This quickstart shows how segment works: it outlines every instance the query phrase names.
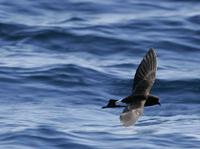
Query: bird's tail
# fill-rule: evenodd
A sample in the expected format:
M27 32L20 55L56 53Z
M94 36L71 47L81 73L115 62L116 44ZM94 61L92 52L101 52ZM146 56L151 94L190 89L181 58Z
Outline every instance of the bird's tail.
M107 105L101 108L113 108L122 107L126 107L123 105L119 105L117 104L119 100L113 99L111 99L109 100Z
M115 99L111 99L109 100L107 105L101 108L112 108L116 107L116 104L117 100Z

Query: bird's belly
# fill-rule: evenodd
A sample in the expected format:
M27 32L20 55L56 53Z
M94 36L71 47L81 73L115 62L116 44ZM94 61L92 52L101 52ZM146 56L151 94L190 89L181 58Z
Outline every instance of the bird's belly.
M146 100L139 100L141 101L137 101L132 103L128 105L128 109L130 110L135 109L141 109L142 107L142 110L145 104Z

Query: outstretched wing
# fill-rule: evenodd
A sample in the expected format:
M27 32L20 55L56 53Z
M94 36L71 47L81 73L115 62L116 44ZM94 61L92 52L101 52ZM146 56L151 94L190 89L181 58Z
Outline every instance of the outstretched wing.
M136 71L136 73L134 79L133 88L132 93L135 95L145 95L145 96L149 95L149 93L152 87L155 80L157 67L156 53L155 53L154 49L151 48L144 57Z
M148 96L151 89L155 80L157 66L156 55L154 50L153 49L149 49L149 50L143 59L136 71L135 78L134 76L133 90L133 94L136 98L137 95L141 96ZM135 100L135 101L128 105L121 114L120 116L120 120L124 126L129 126L135 123L138 119L143 113L144 108L145 100Z
M120 116L120 120L124 127L125 126L127 127L133 125L139 118L143 113L144 110L144 106L143 106L136 108L131 108L130 105L126 107L123 111Z

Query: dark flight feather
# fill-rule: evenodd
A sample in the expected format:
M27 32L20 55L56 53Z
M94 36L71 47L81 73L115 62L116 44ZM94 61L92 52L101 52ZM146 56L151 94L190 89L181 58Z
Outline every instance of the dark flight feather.
M132 91L133 95L143 95L148 96L151 89L155 80L157 67L157 63L155 51L152 49L150 49L143 59L136 71L134 79L133 87Z
M156 55L154 50L153 49L149 49L149 50L145 56L144 57L137 69L136 72L134 79L133 87L132 92L131 101L126 100L129 102L129 103L125 109L123 111L120 116L120 120L124 126L129 126L135 123L138 119L143 113L145 104L147 100L151 89L154 83L156 75L157 67ZM147 106L151 106L152 102L147 102L148 103ZM125 98L124 101L126 101Z

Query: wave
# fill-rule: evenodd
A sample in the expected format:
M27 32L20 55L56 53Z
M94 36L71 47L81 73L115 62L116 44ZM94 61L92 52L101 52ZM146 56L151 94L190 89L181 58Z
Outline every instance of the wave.
M132 1L128 0L106 1L105 0L93 2L89 0L58 2L54 0L50 1L32 2L28 1L16 2L3 0L1 4L0 15L0 48L1 52L0 59L0 115L1 125L0 148L81 148L85 149L112 148L116 147L121 148L152 148L158 149L164 146L171 148L199 148L199 98L200 85L199 72L199 30L199 3L194 0L190 1L180 0L173 1L169 0L161 1ZM118 117L123 109L100 109L112 98L120 99L132 93L132 86L134 74L142 58L150 47L155 48L158 58L158 64L157 79L150 93L160 98L161 106L147 107L144 113L134 127L126 128L121 127Z
M20 131L15 131L11 133L6 133L2 134L0 139L3 144L2 147L9 147L10 144L14 144L19 147L22 148L37 148L43 146L50 148L53 146L57 148L66 148L66 146L72 148L91 148L90 146L85 143L84 144L84 139L81 143L81 138L78 138L78 136L73 134L69 132L67 133L60 131L56 130L55 128L51 128L48 126L40 126L38 127L29 129L25 129ZM31 146L29 145L32 144Z

